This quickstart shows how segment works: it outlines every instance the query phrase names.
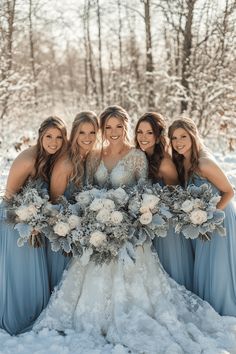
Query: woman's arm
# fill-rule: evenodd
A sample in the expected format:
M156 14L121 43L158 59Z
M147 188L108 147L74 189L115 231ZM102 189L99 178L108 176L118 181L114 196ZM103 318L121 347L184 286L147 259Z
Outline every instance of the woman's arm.
M53 169L52 174L50 180L50 195L52 202L56 202L56 201L59 197L63 195L69 182L70 176L71 175L72 167L70 163L67 159L68 158L63 158L56 163Z
M164 157L161 162L161 164L159 170L159 177L163 179L165 185L177 185L179 181L178 180L178 176L176 168L173 162L170 157Z
M217 205L217 208L222 209L224 209L230 201L233 198L234 194L233 188L228 179L224 173L221 169L215 162L208 158L200 158L199 163L199 171L202 177L203 177L210 181L221 193L221 199Z
M26 150L19 154L19 155L14 161L10 169L7 181L5 195L4 197L7 199L11 199L12 196L19 191L26 181L30 176L33 176L34 172L35 157L34 150L35 149L31 148Z

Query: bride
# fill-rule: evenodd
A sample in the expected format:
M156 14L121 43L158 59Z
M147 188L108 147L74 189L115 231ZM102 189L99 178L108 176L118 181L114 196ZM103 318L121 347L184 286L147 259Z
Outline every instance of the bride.
M78 334L78 338L82 338L86 335L98 343L103 339L110 345L115 348L119 345L125 352L134 353L158 354L165 353L226 353L225 349L230 353L236 352L236 319L232 317L222 317L215 312L210 305L180 286L167 275L160 264L157 255L151 251L149 243L136 248L136 263L120 260L98 266L91 262L84 262L83 258L74 258L64 275L60 285L53 294L49 304L39 318L34 327L35 332L45 328L55 329L65 334L73 329ZM125 110L117 106L111 106L104 110L100 117L101 129L104 142L101 159L94 175L94 182L100 186L113 187L124 185L135 185L140 178L145 178L147 173L147 162L143 152L134 148L130 145L127 133L128 115Z

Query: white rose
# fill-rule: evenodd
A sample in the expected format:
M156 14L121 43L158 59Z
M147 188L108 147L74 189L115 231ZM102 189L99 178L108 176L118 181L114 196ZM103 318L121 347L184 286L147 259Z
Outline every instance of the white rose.
M68 219L68 222L71 229L74 229L81 224L81 218L79 216L75 215L71 215Z
M160 198L155 195L149 194L144 193L142 196L143 201L141 207L143 206L144 207L149 207L149 209L152 209L159 203L160 199Z
M98 247L102 245L106 240L106 235L103 233L99 231L94 231L91 235L90 240L90 244L96 247Z
M58 222L53 228L54 232L60 236L65 236L70 232L70 228L69 224L68 224L64 222Z
M110 218L112 223L115 224L120 224L123 219L123 215L122 213L118 211L115 211L111 213Z
M37 208L33 205L32 204L28 206L28 211L31 217L32 216L36 216L37 214Z
M91 200L90 192L86 191L80 193L75 197L76 201L80 204L78 205L84 206L88 206L90 204Z
M193 210L194 204L191 200L185 200L182 205L181 207L181 211L182 210L187 213L191 212Z
M103 204L104 208L110 211L113 211L115 208L115 204L113 200L109 199L103 199Z
M108 223L106 222L110 221L110 211L106 209L103 209L99 210L99 211L96 217L96 220L102 223Z
M142 205L139 210L140 210L141 213L145 213L150 212L150 207L147 205L143 205L142 203Z
M97 211L103 208L103 203L102 199L96 198L95 198L90 205L90 210L95 211Z
M210 203L214 205L217 205L220 200L221 200L221 196L215 196L210 199Z
M146 225L151 223L152 219L152 213L150 212L145 212L147 213L143 213L140 217L139 220L141 224Z
M207 221L207 213L205 211L198 209L196 209L192 211L190 215L190 219L192 223L196 225L200 225Z
M28 220L29 216L30 217L28 209L26 206L22 206L18 208L17 208L15 212L17 216L18 216L21 221L25 221Z

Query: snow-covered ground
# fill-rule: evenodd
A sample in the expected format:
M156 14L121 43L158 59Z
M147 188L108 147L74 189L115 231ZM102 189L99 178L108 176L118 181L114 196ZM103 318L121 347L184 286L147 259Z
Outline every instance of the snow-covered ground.
M90 354L122 354L129 353L127 349L118 344L115 348L101 339L99 342L96 342L88 336L79 335L72 331L68 331L66 336L62 336L55 331L50 331L45 329L38 334L33 332L29 332L19 336L12 337L0 329L0 354L10 354L14 353L29 354L67 354L71 353ZM236 187L236 152L224 156L216 153L215 157L223 169L227 174L232 184ZM10 147L6 155L1 149L0 160L0 174L1 192L3 190L10 161L6 158L17 155L14 150ZM206 354L226 354L225 350L217 352L209 350ZM169 354L174 354L174 351L166 353Z

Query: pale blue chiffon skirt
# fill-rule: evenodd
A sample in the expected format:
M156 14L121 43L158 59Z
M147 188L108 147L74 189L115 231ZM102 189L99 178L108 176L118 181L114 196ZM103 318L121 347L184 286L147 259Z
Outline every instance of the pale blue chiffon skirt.
M193 270L194 258L192 245L191 240L187 239L181 234L176 234L173 227L171 226L166 237L157 237L153 240L153 244L158 254L161 263L166 272L178 283L185 286L188 290L192 291L193 285Z
M198 239L196 241L194 270L194 292L203 299L209 302L214 309L221 315L227 315L236 316L236 210L231 202L225 209L225 218L224 225L226 228L226 237L220 237L217 233L213 233L211 240L205 242Z
M0 205L0 328L5 330L12 335L21 333L30 329L41 312L46 306L50 297L48 273L45 247L37 248L33 248L27 244L22 247L17 247L18 231L13 229L13 225L6 223L6 212L7 204L3 201Z

